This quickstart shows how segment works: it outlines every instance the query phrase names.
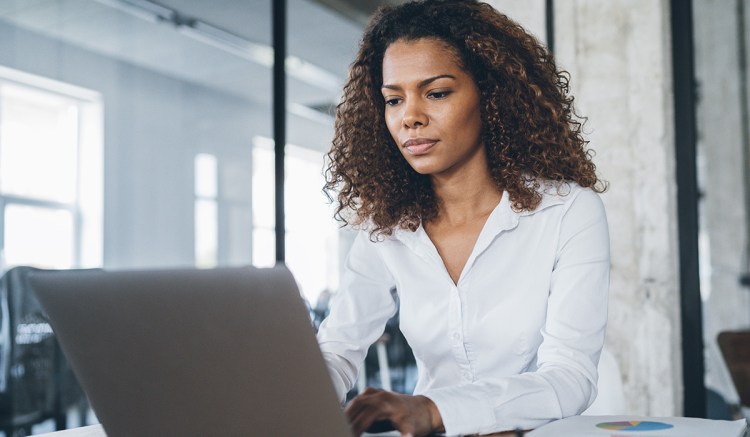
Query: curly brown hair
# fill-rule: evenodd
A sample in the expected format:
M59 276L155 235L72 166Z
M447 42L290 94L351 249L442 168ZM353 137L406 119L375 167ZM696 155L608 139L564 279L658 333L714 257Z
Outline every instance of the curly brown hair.
M482 134L490 174L499 189L507 192L516 211L535 209L541 200L540 188L543 180L554 181L558 187L571 181L601 193L608 187L596 175L592 155L581 132L582 124L573 108L573 97L569 95L569 73L557 70L553 57L541 43L515 22L486 3L461 0L428 0L411 2L395 7L384 6L373 17L365 32L336 112L335 133L326 170L325 192L332 199L331 194L338 191L335 217L346 225L372 222L371 235L391 235L395 227L412 230L437 216L440 204L434 193L429 175L418 174L404 159L387 128L384 116L385 102L381 93L383 60L386 49L394 42L430 39L442 41L455 52L462 68L472 76L480 91Z

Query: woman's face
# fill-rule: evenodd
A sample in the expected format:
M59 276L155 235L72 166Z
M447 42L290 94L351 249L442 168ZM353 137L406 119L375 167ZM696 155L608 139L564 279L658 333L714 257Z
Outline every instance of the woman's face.
M421 39L413 41L396 41L389 46L384 54L382 92L385 102L385 120L390 133L402 154L416 172L436 176L455 174L458 170L470 168L469 163L478 163L486 168L483 143L481 137L480 93L475 81L459 64L455 53L442 42L434 39Z

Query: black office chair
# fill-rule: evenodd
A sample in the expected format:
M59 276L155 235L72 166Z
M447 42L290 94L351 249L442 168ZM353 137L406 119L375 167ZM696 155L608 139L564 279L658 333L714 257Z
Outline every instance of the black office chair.
M743 406L750 407L750 330L742 330L738 331L725 331L720 333L717 338L723 357L733 381L735 387L739 395L740 401Z
M54 418L57 429L66 429L66 410L73 405L88 409L85 397L61 351L46 317L28 281L28 274L36 269L29 267L16 267L6 272L0 281L0 428L7 437L30 435L32 425Z
M387 376L389 380L391 390L398 393L413 393L415 378L407 378L410 373L416 376L416 362L412 350L400 329L400 310L395 315L388 320L381 338L369 347L364 364L364 385L372 387L383 387L383 378ZM381 369L383 349L384 345L385 358L388 368L387 374L383 374ZM399 307L399 297L395 288L390 291L397 307ZM351 399L359 393L356 385L347 395L347 400Z
M398 393L411 393L414 388L413 381L408 380L407 375L411 370L416 376L416 362L412 350L400 329L400 319L398 311L386 324L384 334L379 341L384 343L389 371L391 390ZM376 342L368 349L368 353L365 359L365 370L366 386L380 387L381 371L381 364Z

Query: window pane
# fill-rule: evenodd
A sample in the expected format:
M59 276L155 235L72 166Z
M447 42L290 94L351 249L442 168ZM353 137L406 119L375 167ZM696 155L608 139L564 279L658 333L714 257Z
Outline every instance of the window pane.
M253 141L253 165L252 192L253 226L265 228L273 228L275 225L275 197L274 192L275 186L274 171L274 162L273 141L267 138L256 137Z
M5 210L5 230L4 234L5 248L5 256L8 266L27 265L43 268L71 268L74 251L74 222L72 212L65 210L43 208L20 205L8 205Z
M293 79L298 72L314 79L316 86L304 94L290 86L288 111L287 142L301 147L287 146L286 226L288 231L286 242L287 264L298 279L304 295L313 305L324 288L334 291L338 288L339 255L346 255L347 247L339 251L340 231L333 217L333 212L321 190L324 184L322 174L324 153L329 150L333 136L335 107L339 103L348 68L355 56L364 23L380 2L331 2L299 1L289 8L289 28L288 43L289 55L316 67L317 74L303 73L287 63L287 70ZM320 7L325 2L329 7Z
M195 195L199 197L204 197L215 198L217 195L217 161L215 155L205 154L198 154L195 159Z
M206 200L198 199L195 204L195 258L197 267L208 268L217 266L218 232L217 203L213 200Z
M275 265L275 233L273 229L267 229L255 227L253 231L253 265L256 267L271 267Z
M321 190L324 183L322 172L324 153L299 146L286 144L285 187L286 263L296 278L302 293L313 306L323 289L334 290L338 287L339 245L339 227L332 217L334 211ZM258 137L254 139L253 168L253 214L255 228L253 246L253 265L258 266L271 266L275 263L274 204L273 140Z
M2 114L2 125L0 129L0 189L2 193L68 203L74 202L76 195L77 151L78 135L78 109L75 101L22 86L4 84L0 89L0 110Z
M324 289L332 290L338 286L338 227L332 218L332 209L321 190L324 180L322 175L323 153L300 147L288 145L286 149L286 225L287 229L286 248L286 260L288 266L297 279L304 297L314 306L319 295Z

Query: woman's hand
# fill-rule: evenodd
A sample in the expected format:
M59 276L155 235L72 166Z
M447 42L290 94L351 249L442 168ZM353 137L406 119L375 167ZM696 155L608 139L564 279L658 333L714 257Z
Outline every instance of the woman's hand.
M347 417L356 436L364 432L375 422L388 421L405 437L414 437L423 436L435 431L443 430L442 421L438 409L431 400L423 396L414 396L394 393L372 388L368 388L350 402L345 411Z

